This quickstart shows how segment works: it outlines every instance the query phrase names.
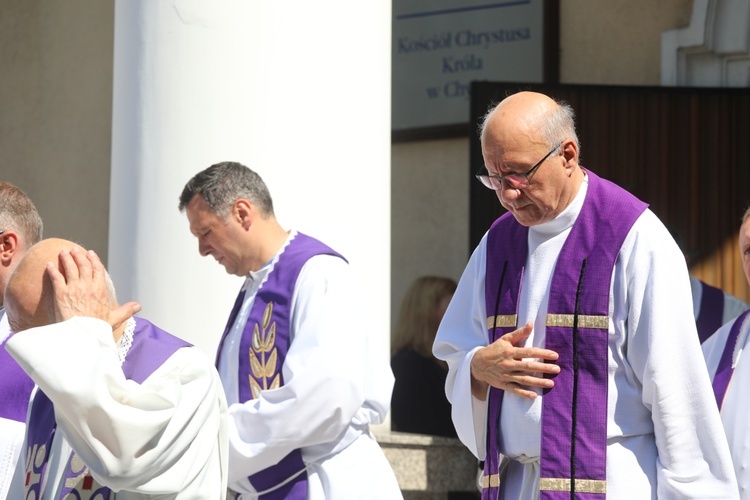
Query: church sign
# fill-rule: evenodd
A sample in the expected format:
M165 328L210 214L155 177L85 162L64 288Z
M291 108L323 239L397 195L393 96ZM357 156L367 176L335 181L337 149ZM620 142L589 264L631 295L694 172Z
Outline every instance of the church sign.
M449 0L393 0L392 83L392 130L399 130L467 123L469 119L470 82L475 80L533 82L541 82L543 66L543 0L509 1Z

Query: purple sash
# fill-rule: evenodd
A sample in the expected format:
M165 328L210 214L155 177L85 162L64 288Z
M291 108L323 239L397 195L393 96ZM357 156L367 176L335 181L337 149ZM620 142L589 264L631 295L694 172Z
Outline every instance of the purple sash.
M723 322L724 293L721 289L709 285L699 280L702 290L700 309L698 317L696 320L696 326L698 331L699 339L701 344L706 340L722 326Z
M635 221L648 206L619 187L588 171L588 191L580 213L559 254L552 279L547 311L545 347L558 352L561 371L555 378L555 388L545 391L542 407L540 474L540 497L547 500L576 497L582 499L598 498L606 494L606 445L607 417L609 297L614 266L623 242ZM486 285L486 304L488 312L488 325L491 341L517 328L517 313L523 270L528 252L527 241L528 229L517 223L511 214L504 214L490 229L488 239ZM491 388L488 412L488 450L485 468L483 499L499 496L498 462L501 445L499 429L503 391Z
M33 400L27 432L25 499L40 498L41 488L46 481L46 472L50 446L54 435L56 426L53 403L40 389ZM135 318L136 324L132 344L122 365L122 369L126 378L141 384L172 355L179 349L191 345L183 340L173 336L144 319ZM80 459L74 451L67 461L59 499L82 498L101 500L108 500L111 496L110 489L98 483L91 475L89 469Z
M486 311L488 315L487 324L490 344L504 335L517 329L517 309L520 298L520 290L528 247L528 228L517 223L509 211L499 218L493 225L488 236L487 247L487 264L485 282ZM500 455L499 450L503 448L500 432L500 418L504 391L490 386L488 401L488 416L486 438L486 455L482 480L482 500L499 498L500 472ZM503 242L513 242L512 246ZM502 231L503 237L498 236Z
M30 395L34 385L33 381L5 349L5 345L10 336L0 344L0 418L8 419L20 422L25 422L29 404Z
M732 366L732 360L736 344L744 322L750 313L749 309L737 317L732 326L729 333L718 365L713 380L713 389L719 410L721 411L728 386L735 370Z
M240 342L239 379L239 398L242 403L257 398L261 391L278 388L284 384L282 367L291 343L290 321L291 317L291 301L298 277L304 265L311 257L322 254L343 257L320 241L298 232L287 246L254 299ZM306 466L302 460L301 449L293 451L276 464L247 478L258 492L270 491L261 495L262 500L289 499L307 499L307 479ZM244 291L241 291L237 298L222 338L217 357L217 366L224 340L231 329L244 299Z
M49 453L55 430L55 418L53 405L46 395L39 389L32 402L27 429L27 446L25 462L25 468L24 499L40 499L43 484L46 480L46 471Z

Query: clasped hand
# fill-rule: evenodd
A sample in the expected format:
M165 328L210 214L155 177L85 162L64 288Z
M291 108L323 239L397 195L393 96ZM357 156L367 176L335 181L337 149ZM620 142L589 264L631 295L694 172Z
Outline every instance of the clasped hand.
M539 394L532 388L546 389L554 386L553 380L544 377L545 374L554 375L559 373L560 369L557 364L543 362L558 360L558 354L551 350L533 347L516 347L516 345L531 334L533 324L530 322L522 327L501 337L491 344L478 350L471 361L472 393L478 399L485 400L488 386L492 386L528 399L535 399Z
M75 247L69 251L64 249L58 254L62 272L51 262L47 264L46 271L51 281L53 293L55 321L60 322L76 316L92 317L104 320L110 324L114 330L140 310L140 305L134 301L118 306L108 292L106 270L95 252L90 250L87 252L80 248Z

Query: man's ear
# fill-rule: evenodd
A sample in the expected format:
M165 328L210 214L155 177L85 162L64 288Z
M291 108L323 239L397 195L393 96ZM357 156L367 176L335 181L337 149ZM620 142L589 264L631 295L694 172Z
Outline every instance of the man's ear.
M4 265L8 265L19 250L20 243L18 234L10 230L6 230L0 236L0 264Z
M232 217L236 219L245 229L249 228L252 224L255 216L256 215L255 208L248 200L242 199L238 199L235 203L233 209Z
M561 146L562 154L564 158L566 163L566 167L572 172L573 168L578 165L578 150L576 144L573 140L570 139L563 142Z

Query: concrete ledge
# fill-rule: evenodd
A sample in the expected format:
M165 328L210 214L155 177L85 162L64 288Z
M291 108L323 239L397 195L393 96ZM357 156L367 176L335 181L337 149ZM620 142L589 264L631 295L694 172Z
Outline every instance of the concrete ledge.
M391 433L375 433L376 438L395 472L405 499L414 500L438 500L452 498L472 498L477 491L478 461L458 439L407 433L389 432ZM468 495L459 494L463 492Z

